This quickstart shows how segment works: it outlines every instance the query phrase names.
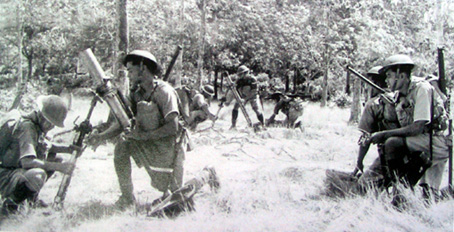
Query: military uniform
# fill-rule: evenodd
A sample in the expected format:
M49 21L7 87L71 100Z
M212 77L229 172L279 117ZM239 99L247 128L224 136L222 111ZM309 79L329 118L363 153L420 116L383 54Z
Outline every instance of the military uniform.
M359 130L369 135L375 132L386 130L394 129L400 127L398 120L394 107L388 103L384 100L382 95L379 95L370 99L366 102L365 107L362 113L358 127ZM374 161L370 167L361 176L358 181L359 185L363 187L369 187L373 185L378 181L381 181L384 177L381 161L379 156ZM382 148L380 143L378 147L380 153Z
M399 120L403 127L417 121L426 121L429 123L431 120L431 114L433 113L434 122L432 122L433 127L432 144L432 166L427 170L420 180L420 184L427 184L431 187L438 190L440 186L444 169L448 158L448 152L447 139L444 135L443 132L446 126L447 115L442 106L443 104L442 100L434 91L433 87L428 82L416 77L412 77L407 96L400 101L396 109ZM423 133L415 136L406 137L405 140L407 146L410 152L423 152L428 155L430 154L430 134L427 128ZM431 111L431 100L432 98L434 103L433 112Z
M132 188L131 173L122 171L123 168L130 169L130 156L132 156L139 167L144 165L135 153L139 153L148 160L151 166L149 168L153 171L152 180L152 186L160 191L164 192L169 189L173 191L181 187L183 179L183 165L186 147L184 143L183 128L181 128L177 135L164 137L156 140L137 140L129 139L119 141L115 148L115 162L117 171L123 174L119 174L120 187L127 192L132 193ZM167 83L157 80L153 91L149 97L145 96L145 92L140 89L130 94L131 107L136 119L136 129L145 132L154 130L162 126L167 115L175 112L179 114L178 101L178 97L176 91Z
M246 74L238 79L236 82L236 88L240 96L244 101L245 106L249 101L252 108L256 114L259 121L264 124L263 114L259 106L260 105L260 101L258 93L257 82L256 78L252 75ZM232 127L236 127L236 120L238 116L238 109L240 108L240 104L236 101L232 113Z
M299 98L292 98L284 96L282 96L276 104L273 111L273 115L267 120L267 124L271 124L275 123L274 117L280 113L281 112L285 114L286 118L283 124L288 127L293 128L301 126L301 121L296 122L298 118L303 115L304 109L302 103L303 103L301 99Z
M47 177L44 170L36 168L32 169L25 169L21 167L20 160L26 157L44 160L46 156L44 152L46 147L42 141L44 140L44 135L38 123L36 111L22 117L10 120L3 125L0 132L1 145L0 152L0 193L3 198L10 198L19 203L27 198L34 197L42 187ZM29 175L33 175L37 173L41 173L39 179L35 178L30 178Z

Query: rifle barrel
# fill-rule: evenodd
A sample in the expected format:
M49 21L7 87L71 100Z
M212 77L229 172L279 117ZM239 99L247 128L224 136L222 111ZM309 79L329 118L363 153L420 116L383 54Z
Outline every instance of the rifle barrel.
M175 64L180 52L182 49L183 48L179 45L178 45L173 55L168 67L167 68L165 74L163 78L164 81L168 81L168 79L170 75L170 73L174 65Z
M382 93L386 93L387 91L382 88L374 83L370 80L364 76L354 69L349 66L346 66L347 70L354 74L369 85L375 89Z

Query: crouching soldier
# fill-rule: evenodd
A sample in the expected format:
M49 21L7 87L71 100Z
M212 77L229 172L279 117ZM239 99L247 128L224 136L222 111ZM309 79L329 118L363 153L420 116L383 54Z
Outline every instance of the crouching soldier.
M266 126L277 125L282 125L288 128L298 128L302 129L302 124L301 120L297 120L303 115L304 110L303 103L302 99L298 97L293 97L285 95L279 92L271 95L268 99L273 99L277 101L275 108L274 106L273 114L266 121ZM275 118L280 112L285 113L286 117L284 121L275 120Z
M385 177L387 174L387 169L383 152L383 144L379 144L377 145L379 156L374 161L368 170L364 171L364 166L363 161L371 145L369 138L372 133L384 130L393 129L400 127L393 102L393 94L380 94L376 89L372 88L370 98L366 103L359 122L358 128L362 133L362 134L358 142L359 148L357 164L353 173L355 174L359 171L364 172L359 179L359 191L364 193L368 188L376 189L382 187L385 183ZM377 85L382 88L386 89L387 85L385 81L385 76L379 73L379 71L383 66L375 66L367 72L368 77Z
M218 118L209 110L211 100L214 95L214 88L210 85L205 85L201 87L201 92L194 90L186 89L181 89L177 90L177 91L182 102L186 104L186 106L181 108L188 112L183 112L182 115L188 125L190 130L194 131L199 123L206 121L208 119L214 121Z
M185 130L179 123L179 108L178 96L174 88L167 83L158 79L161 70L154 56L147 51L134 50L122 60L127 69L131 87L130 95L127 100L135 120L135 124L130 132L126 132L116 144L114 152L114 164L120 187L121 195L115 205L120 209L135 205L135 199L133 191L131 156L139 167L144 167L151 178L151 185L158 190L163 193L163 198L183 185L183 164L186 145L186 135ZM110 138L121 134L124 129L117 120L109 128L101 133L93 133L88 140L93 145Z
M49 177L55 171L61 172L67 174L71 173L74 168L74 164L65 162L63 164L61 158L56 156L47 157L45 143L43 143L46 133L56 126L60 127L64 127L64 121L68 112L66 103L60 97L53 95L41 96L37 99L38 108L30 113L14 118L8 119L2 126L0 132L0 193L4 201L2 205L2 214L5 215L16 211L21 203L28 199L30 203L38 202L37 197L42 187ZM55 147L49 148L49 156L55 155L55 152L62 152L71 153L73 148Z
M430 162L427 171L419 173L423 176L419 182L420 186L424 189L425 197L431 197L431 190L435 193L438 191L448 156L448 141L444 135L444 131L447 127L447 115L440 97L436 93L432 85L423 79L412 76L412 69L416 66L411 58L405 55L398 54L387 58L384 66L379 72L386 74L386 80L392 91L398 91L401 96L396 107L396 111L401 128L380 131L371 135L370 141L375 144L380 143L384 143L386 159L391 173L400 172L399 168L405 165L406 161L402 149L412 152L411 158L417 154L427 156ZM400 200L395 201L399 204Z

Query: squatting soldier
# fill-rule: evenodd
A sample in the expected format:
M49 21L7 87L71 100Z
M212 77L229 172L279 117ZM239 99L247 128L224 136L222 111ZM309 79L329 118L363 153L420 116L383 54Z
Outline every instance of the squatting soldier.
M304 110L303 103L302 99L298 97L291 97L279 92L271 95L269 98L274 98L277 102L274 108L273 113L266 121L266 126L281 124L289 128L301 128L302 126L301 121L297 121L299 117L303 115ZM286 119L282 122L275 121L275 117L279 114L280 111L286 115Z
M369 149L370 145L368 138L371 134L378 131L398 128L399 124L394 106L386 100L384 95L379 93L376 89L372 88L371 93L371 98L366 103L359 122L358 128L362 133L358 143L359 145L359 149L356 168L354 172L363 171L364 166L363 161ZM360 177L359 182L362 191L369 187L378 187L383 183L386 173L383 173L384 168L380 157L378 157L369 168ZM384 75L380 75L379 71L383 66L376 66L371 69L367 73L370 79L376 84L383 89L387 88ZM379 156L383 156L383 144L378 144Z
M190 98L189 110L190 112L187 121L190 130L195 130L198 124L208 119L213 121L217 119L215 115L209 111L209 107L211 99L214 95L214 88L210 85L205 85L201 87L201 91L199 92L195 90L191 91L189 98Z
M236 83L236 88L240 96L244 101L245 106L249 101L258 119L262 126L264 126L264 117L260 107L260 102L259 98L257 85L257 81L255 77L249 74L249 69L245 65L241 65L238 69L238 78L235 83ZM238 116L240 105L236 101L232 111L232 124L230 129L236 128L236 124Z
M446 122L447 116L440 98L437 94L434 94L434 88L426 81L411 75L413 69L415 65L411 58L405 55L394 55L387 58L380 72L386 74L386 82L392 91L398 91L400 96L399 101L396 107L396 111L401 128L384 130L379 132L373 133L370 139L371 143L384 143L384 150L389 169L392 173L404 164L402 149L411 152L422 152L427 155L431 156L432 164L423 175L419 182L422 187L426 190L425 193L428 194L430 189L437 191L441 183L443 171L445 167L448 156L448 151L447 140L443 133L446 128Z
M37 109L25 115L6 120L0 130L0 193L4 201L2 207L2 214L7 214L16 211L21 203L27 200L31 203L37 203L44 207L46 204L37 200L37 196L50 175L56 171L67 174L71 173L74 168L74 164L66 162L62 162L62 158L57 156L51 156L59 152L71 153L73 151L72 147L51 147L49 150L49 156L46 154L47 148L44 141L46 133L55 127L64 127L64 121L68 112L66 103L59 96L53 95L41 96L37 98Z
M169 84L156 78L161 70L155 58L149 51L135 50L129 54L122 60L127 69L131 87L129 98L130 107L135 117L135 125L129 133L125 133L115 146L114 155L114 164L120 188L122 194L115 205L121 209L135 204L135 198L133 192L133 185L131 177L131 155L139 167L145 166L150 175L152 181L151 185L163 193L163 198L183 185L183 164L186 146L185 141L185 130L179 123L179 105L177 92ZM94 133L89 139L94 145L98 142L120 134L123 130L117 121L105 131L98 134Z

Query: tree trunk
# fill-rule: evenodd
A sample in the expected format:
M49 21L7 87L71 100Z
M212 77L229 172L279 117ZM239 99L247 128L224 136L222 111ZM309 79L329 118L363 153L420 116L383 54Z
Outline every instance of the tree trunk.
M290 79L287 73L285 76L285 92L287 93L289 90L289 85Z
M206 2L205 0L201 0L200 6L201 14L201 23L200 42L198 54L198 60L197 64L198 68L199 76L197 83L197 87L200 88L203 82L203 59L205 43L205 39L206 21L206 14L205 10L206 6Z
M325 48L325 73L323 78L322 91L321 107L322 107L326 106L327 102L328 94L328 81L329 71L330 57L330 53L328 45L326 43Z
M353 98L351 107L351 111L350 118L348 123L351 124L358 123L359 121L360 116L361 112L361 102L360 98L361 92L361 83L358 79L354 79L353 82Z
M185 0L181 0L180 13L180 21L178 27L179 33L180 31L179 40L179 45L181 49L180 54L177 59L174 65L172 75L174 77L172 81L174 88L181 88L182 85L181 80L183 73L182 68L183 70L183 62L184 46L183 48L184 40L184 27L185 29L184 22L184 18Z
M345 93L349 95L350 95L350 79L351 75L350 77L350 72L347 72L346 80L346 84Z
M118 51L116 57L118 57L114 70L115 78L117 86L120 90L125 96L129 95L129 81L124 71L120 71L120 67L122 67L122 61L121 63L122 58L128 53L129 45L129 34L128 23L127 4L127 0L117 0L116 4L117 8L118 22L118 34L117 38L118 46Z
M24 34L22 26L21 5L19 2L17 8L16 14L17 12L17 28L18 36L19 38L17 42L18 50L18 57L17 80L17 91L16 96L11 107L8 109L11 110L19 108L21 102L22 96L26 89L26 85L23 79L22 66L22 50L23 36Z
M293 84L293 93L297 93L297 85L298 71L296 67L294 69Z
M214 96L213 98L217 100L218 98L218 85L217 85L219 73L218 69L215 70L213 85L214 87Z

